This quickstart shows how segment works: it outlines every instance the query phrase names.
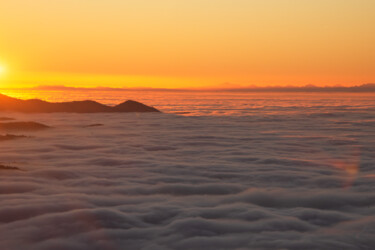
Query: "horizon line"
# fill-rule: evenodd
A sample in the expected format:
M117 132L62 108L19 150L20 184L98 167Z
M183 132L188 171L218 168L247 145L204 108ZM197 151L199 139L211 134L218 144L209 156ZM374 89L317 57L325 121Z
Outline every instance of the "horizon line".
M88 90L97 91L155 91L196 92L206 92L210 91L231 92L238 92L242 91L249 92L375 92L375 83L367 83L359 85L351 86L316 86L311 84L303 86L270 86L262 87L256 86L234 87L213 87L191 88L163 88L141 87L129 87L131 88L123 87L105 87L101 86L95 87L74 87L62 85L41 85L32 87L16 88L0 88L0 90L42 90L61 91L65 90L76 91Z

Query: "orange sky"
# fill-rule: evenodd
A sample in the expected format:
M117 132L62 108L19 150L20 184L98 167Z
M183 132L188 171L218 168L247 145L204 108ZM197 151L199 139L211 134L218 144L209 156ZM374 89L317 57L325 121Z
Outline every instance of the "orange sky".
M60 1L41 0L13 0L0 2L0 88L15 87L27 87L39 85L60 85L86 87L104 86L111 87L142 87L173 88L257 85L261 86L314 84L319 86L336 85L352 86L375 81L375 1L371 0L184 0L67 0Z

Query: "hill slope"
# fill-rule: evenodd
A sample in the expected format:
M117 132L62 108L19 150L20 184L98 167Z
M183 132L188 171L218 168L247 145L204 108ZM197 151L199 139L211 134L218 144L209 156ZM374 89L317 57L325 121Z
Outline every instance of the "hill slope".
M0 111L12 111L28 113L48 113L59 112L80 113L121 112L161 112L154 108L135 101L130 100L120 104L114 107L108 106L91 100L81 101L68 102L54 103L44 101L36 99L30 100L22 100L10 97L0 94Z

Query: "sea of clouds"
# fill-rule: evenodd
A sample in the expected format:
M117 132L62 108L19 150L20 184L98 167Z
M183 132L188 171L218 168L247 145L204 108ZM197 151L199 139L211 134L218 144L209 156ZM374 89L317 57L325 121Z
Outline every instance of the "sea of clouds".
M84 250L96 250L141 249L145 250L192 249L375 249L375 109L342 109L331 112L305 112L296 109L286 112L240 116L183 116L168 114L45 114L30 115L5 113L0 115L14 118L18 121L38 121L54 128L37 132L13 131L9 133L26 135L30 137L0 142L0 163L16 167L22 170L0 170L0 249L7 250Z

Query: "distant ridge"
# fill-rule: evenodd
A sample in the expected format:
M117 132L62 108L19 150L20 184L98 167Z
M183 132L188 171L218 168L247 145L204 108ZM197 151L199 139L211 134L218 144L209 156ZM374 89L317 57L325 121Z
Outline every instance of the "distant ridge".
M105 112L103 113L118 112L161 112L153 107L151 107L135 101L129 100L118 105L113 107L101 104L92 100L55 103L48 102L37 99L27 100L22 100L6 96L7 95L0 94L0 111L13 111L27 113L51 113L58 112L81 113L98 113Z
M354 93L358 93L375 92L375 83L370 83L362 85L349 87L338 86L330 87L319 87L312 85L308 85L300 87L255 87L243 88L217 89L217 91L223 91L242 92L240 91L249 92L313 92L331 92Z
M100 87L87 88L83 87L54 86L40 86L28 88L30 90L70 91L82 91L86 90L97 91L154 91L177 92L207 92L211 91L234 92L350 92L375 92L375 83L369 83L350 87L337 86L327 87L319 87L311 84L304 86L298 87L294 86L290 86L258 87L254 86L242 87L233 87L191 88L167 89L169 88L122 88Z

